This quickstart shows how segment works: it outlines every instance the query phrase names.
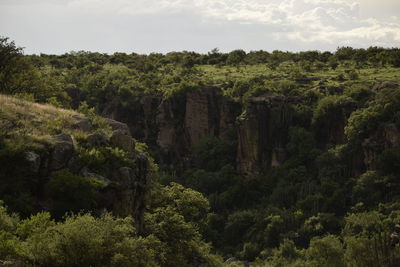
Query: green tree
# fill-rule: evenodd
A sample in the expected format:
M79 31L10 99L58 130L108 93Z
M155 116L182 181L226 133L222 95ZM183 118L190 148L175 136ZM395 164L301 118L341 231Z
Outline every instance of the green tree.
M334 267L345 267L344 256L345 251L341 242L336 236L332 235L326 235L328 236L312 238L310 245L306 252L306 255L308 259L309 266L314 266L319 267L317 266Z

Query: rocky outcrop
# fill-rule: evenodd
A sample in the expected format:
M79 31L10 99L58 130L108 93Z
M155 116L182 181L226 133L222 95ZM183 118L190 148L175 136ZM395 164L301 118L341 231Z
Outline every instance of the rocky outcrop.
M328 113L314 125L315 137L320 145L332 144L336 145L345 143L345 133L344 129L347 124L347 121L351 114L356 108L355 102L345 99L340 101L333 107L326 111Z
M162 152L161 163L170 163L172 158L184 163L190 161L190 154L191 148L207 137L215 137L225 139L231 138L230 133L234 132L236 118L240 111L240 105L234 103L223 97L221 89L214 87L207 87L200 90L195 90L182 95L169 98L162 101L159 107L156 122L158 130L157 144Z
M92 128L92 126L91 122L89 118L78 115L73 115L72 117L74 122L73 123L73 128L80 130L84 132L90 132Z
M387 123L382 125L381 125L374 135L368 138L364 139L361 145L362 146L363 160L366 170L376 170L378 157L384 149L391 148L400 149L400 132L396 125L392 123Z
M147 143L151 145L155 145L156 143L158 133L157 124L157 120L156 120L158 112L158 108L161 102L161 99L157 97L150 96L146 96L141 99L140 104L142 105L143 115L143 138L146 142Z
M136 226L139 231L143 231L143 214L145 206L145 195L146 195L150 178L149 165L147 157L142 154L137 154L134 159L135 163L134 168L128 167L122 167L115 171L112 181L112 184L103 191L103 201L107 202L113 212L118 216L125 217L130 215L134 217Z
M292 115L290 105L295 99L283 97L284 96L262 95L264 96L252 97L249 98L244 112L238 119L238 138L237 169L242 174L248 174L257 173L272 166L279 166L285 160L286 154L285 149L288 137L288 130L291 120Z
M110 139L110 144L115 147L122 149L130 153L131 153L134 151L135 147L135 143L133 138L129 135L125 134L126 133L122 130L118 130L114 131Z
M180 115L177 110L177 108L179 105L175 99L170 98L165 100L161 102L160 106L158 108L158 113L156 119L158 130L157 144L161 149L165 151L172 147L176 143L178 135L181 131L183 127L179 127L179 119ZM181 143L185 142L185 139L181 139L180 142ZM184 113L184 110L180 111Z
M221 98L220 92L214 88L207 88L200 91L198 90L188 93L186 97L186 110L184 123L189 139L190 145L196 145L203 139L210 136L218 136L219 131Z
M99 133L94 133L90 135L89 135L86 140L90 147L96 147L105 146L109 145L109 141L107 137L103 134Z
M107 124L111 127L113 131L117 131L117 130L122 132L122 133L126 135L130 135L130 131L128 125L125 123L120 122L112 119L107 118L106 120Z
M54 148L51 154L49 166L50 170L59 170L66 167L68 164L73 155L74 151L73 139L72 139L71 135L64 133L57 135L53 137L54 143Z

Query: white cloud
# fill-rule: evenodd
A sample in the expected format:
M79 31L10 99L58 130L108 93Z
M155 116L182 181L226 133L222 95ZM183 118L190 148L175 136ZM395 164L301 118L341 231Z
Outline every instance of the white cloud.
M350 39L378 41L389 46L393 42L400 42L400 25L395 23L372 21L371 19L361 20L359 16L359 3L351 1L337 0L293 0L273 1L251 0L137 0L133 1L127 0L69 0L69 6L76 8L85 8L99 12L126 14L146 14L191 12L199 14L204 20L209 19L221 22L230 22L246 24L260 24L265 25L266 30L274 29L273 36L280 39L298 40L304 42L327 42L331 43L337 41L346 42Z
M101 36L98 20L102 19L101 25L108 29L108 34L114 37L106 40L110 43L114 40L126 40L126 34L134 30L142 35L136 35L132 40L140 39L149 40L151 47L156 47L154 40L159 36L164 36L173 50L174 40L167 40L169 32L176 39L181 39L176 49L180 49L182 42L188 45L184 49L197 49L196 45L201 41L214 44L211 49L220 43L227 47L243 48L257 49L262 47L260 43L270 42L275 49L318 48L322 49L333 48L343 45L362 46L376 45L387 46L400 46L400 18L389 6L398 5L396 0L236 0L0 0L0 30L6 28L11 31L12 25L1 26L2 18L5 23L8 11L10 17L17 19L16 15L24 16L25 21L32 15L32 28L37 20L35 12L30 12L30 9L40 11L43 16L40 20L45 20L46 16L50 19L55 19L52 14L63 17L67 28L70 18L87 22L81 28L98 31ZM384 10L379 7L385 7L385 14L362 16L367 2L369 10ZM77 26L74 31L84 36L88 36ZM25 13L21 12L21 6L30 6ZM190 43L188 36L197 40ZM39 32L40 28L36 26L35 31ZM12 6L16 12L11 14ZM49 16L44 11L47 7ZM119 21L127 21L126 25ZM43 26L49 27L43 21Z

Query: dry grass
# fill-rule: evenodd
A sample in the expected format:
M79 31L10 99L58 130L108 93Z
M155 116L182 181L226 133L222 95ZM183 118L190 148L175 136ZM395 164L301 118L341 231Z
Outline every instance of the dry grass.
M9 135L29 136L35 139L46 140L51 140L51 135L56 134L62 131L73 134L78 131L72 127L74 123L73 115L80 114L74 111L58 108L51 105L42 104L31 102L13 97L0 94L0 121L3 121L2 125L2 133Z
M62 113L71 116L78 113L74 111L55 107L51 105L46 104L42 104L31 102L21 99L16 98L11 96L5 95L0 94L0 104L1 102L0 111L7 110L12 110L18 114L28 114L40 116L56 116Z

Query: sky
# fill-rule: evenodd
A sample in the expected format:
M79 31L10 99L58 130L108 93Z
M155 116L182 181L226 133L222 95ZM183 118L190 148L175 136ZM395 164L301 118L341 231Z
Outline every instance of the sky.
M25 54L60 54L79 50L107 53L121 52L146 54L153 52L166 53L172 51L194 51L204 53L216 48L226 53L235 49L254 50L267 50L301 51L308 50L333 51L342 46L351 46L357 48L365 48L371 46L400 47L400 0L219 0L0 0L0 35L14 40L17 46L24 47Z

